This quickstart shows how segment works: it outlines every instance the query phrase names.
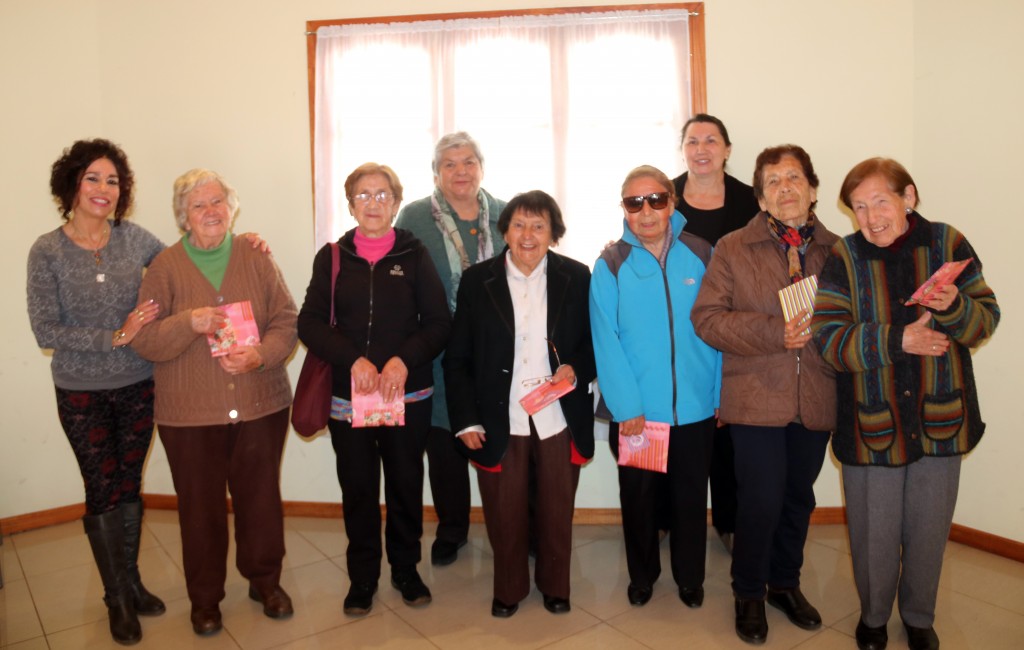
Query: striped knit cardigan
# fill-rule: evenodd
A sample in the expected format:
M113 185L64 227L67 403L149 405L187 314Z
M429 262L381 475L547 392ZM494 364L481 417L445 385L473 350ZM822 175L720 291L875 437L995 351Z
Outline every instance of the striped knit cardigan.
M900 247L880 248L869 243L859 231L835 244L821 274L812 324L814 338L825 360L837 370L838 416L832 443L835 455L842 464L896 466L909 464L925 456L951 456L967 453L978 443L986 428L980 414L969 349L993 334L1000 317L999 307L982 274L982 263L964 236L950 225L929 222L915 212L911 218L912 230ZM946 312L932 312L931 326L947 334L951 341L947 354L939 357L913 355L902 352L903 330L927 310L920 305L904 306L907 299L946 261L974 258L956 281L959 295Z

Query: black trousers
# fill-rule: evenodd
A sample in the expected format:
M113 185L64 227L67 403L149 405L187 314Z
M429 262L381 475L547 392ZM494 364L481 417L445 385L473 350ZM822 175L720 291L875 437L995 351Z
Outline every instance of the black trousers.
M436 539L458 544L467 538L469 529L470 497L469 467L467 459L458 452L456 445L461 444L449 430L433 426L429 430L426 448L430 486L435 509L439 520L436 533Z
M709 476L710 496L712 515L712 524L718 533L734 533L736 524L737 500L737 487L733 444L730 431L730 426L727 424L715 429Z
M732 563L733 590L737 597L745 599L763 599L768 586L781 589L798 587L810 517L816 505L813 486L822 466L830 432L809 430L796 422L782 427L767 427L733 424L731 428L734 442L738 488L738 511Z
M412 568L421 560L420 541L422 530L423 456L430 427L431 400L406 404L405 427L353 428L349 422L330 420L328 426L336 456L336 467L342 494L344 522L349 543L347 549L347 569L352 582L376 583L380 576L380 567L383 554L381 542L380 481L383 466L386 511L385 546L389 564L393 567Z
M705 575L708 470L716 421L713 417L702 421L670 428L668 461L666 474L622 466L618 468L623 529L629 575L632 584L642 587L652 586L660 575L661 568L659 551L657 506L659 495L667 495L669 520L671 561L673 578L679 587L694 588L702 586ZM618 458L618 423L610 422L609 441L614 457Z

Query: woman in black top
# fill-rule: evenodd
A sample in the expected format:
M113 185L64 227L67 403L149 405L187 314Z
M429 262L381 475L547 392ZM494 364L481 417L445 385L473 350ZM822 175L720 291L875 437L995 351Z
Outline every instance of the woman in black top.
M731 142L725 125L716 117L699 112L682 126L681 145L688 171L673 180L677 202L676 208L686 219L684 231L700 236L715 246L721 237L746 225L760 210L751 187L725 172L725 165L731 153ZM712 523L724 545L731 553L736 519L736 485L732 442L728 425L720 422L714 438L709 478L711 493Z

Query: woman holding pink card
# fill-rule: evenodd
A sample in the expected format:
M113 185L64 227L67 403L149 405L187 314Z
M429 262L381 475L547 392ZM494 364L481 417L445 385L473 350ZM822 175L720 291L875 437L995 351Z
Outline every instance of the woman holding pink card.
M344 184L349 210L358 225L318 252L298 322L299 337L311 352L332 365L332 405L329 428L343 500L345 529L349 541L346 554L350 587L342 608L350 617L369 614L378 587L384 550L391 568L391 583L407 606L428 605L433 596L416 569L421 557L424 464L423 456L431 421L432 363L447 341L451 326L444 289L426 247L406 229L391 227L402 200L402 186L395 172L386 165L365 162L349 175ZM386 511L385 546L381 542L380 479L383 466ZM340 266L332 296L332 247L336 247Z
M732 568L736 632L742 640L756 644L766 641L768 628L764 601L782 610L795 625L808 630L820 627L821 617L800 590L800 573L809 520L815 505L813 484L820 471L835 418L834 374L810 343L806 309L787 319L780 296L819 273L836 238L814 215L818 179L808 154L796 145L766 148L756 159L753 186L762 211L743 228L720 239L691 315L698 336L723 352L723 376L720 418L730 424L735 451L738 504Z
M554 199L540 190L514 196L499 216L498 227L507 245L503 253L466 269L458 291L453 332L444 360L449 415L461 449L476 467L489 538L494 554L493 617L511 617L530 592L528 495L531 465L535 467L537 548L535 582L542 595L544 608L555 614L569 612L572 519L580 466L593 456L593 406L589 385L595 375L587 302L590 274L585 265L548 250L566 232L560 209Z
M880 157L859 162L845 177L839 197L855 216L860 230L836 244L823 270L812 325L815 341L838 374L838 423L831 447L841 464L854 574L861 602L861 616L855 633L859 648L884 649L894 599L912 650L939 648L939 640L933 626L942 559L956 504L962 457L978 444L984 432L972 366L972 349L993 334L1000 318L999 306L983 275L981 263L967 239L950 225L928 221L915 210L921 198L912 177L900 163ZM925 295L917 292L946 262L968 262L954 282Z
M184 567L194 633L206 636L223 628L219 602L224 598L229 529L225 489L231 492L239 572L249 581L249 598L260 603L266 616L277 619L293 614L292 600L279 584L285 549L279 475L292 395L285 365L296 344L296 306L272 257L239 242L230 230L240 204L235 190L216 172L196 168L175 179L172 203L175 219L184 236L156 258L142 281L139 297L160 304L159 318L138 333L131 344L139 355L154 362L155 420L167 456L178 501ZM244 314L251 314L259 336L258 345L242 345L230 330L245 331ZM224 342L235 340L223 349L215 334Z
M684 230L686 219L676 210L673 184L662 171L647 165L631 170L622 185L623 237L605 249L595 266L590 295L591 322L602 397L612 416L609 429L612 452L619 460L618 472L624 536L630 581L626 594L631 605L644 606L650 599L661 570L658 530L661 520L657 505L662 499L668 503L672 574L681 602L694 609L703 605L706 551L708 478L719 393L721 355L697 337L688 316L704 276L711 249L709 242ZM666 473L629 465L625 454L620 454L620 438L631 452L660 447L663 453L665 441L657 438L667 427Z

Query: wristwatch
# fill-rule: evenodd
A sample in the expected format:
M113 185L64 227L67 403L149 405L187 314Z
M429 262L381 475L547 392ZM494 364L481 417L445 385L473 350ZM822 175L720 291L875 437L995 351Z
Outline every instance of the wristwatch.
M126 332L122 329L119 328L113 332L112 347L116 347L118 342L119 342L126 337Z

